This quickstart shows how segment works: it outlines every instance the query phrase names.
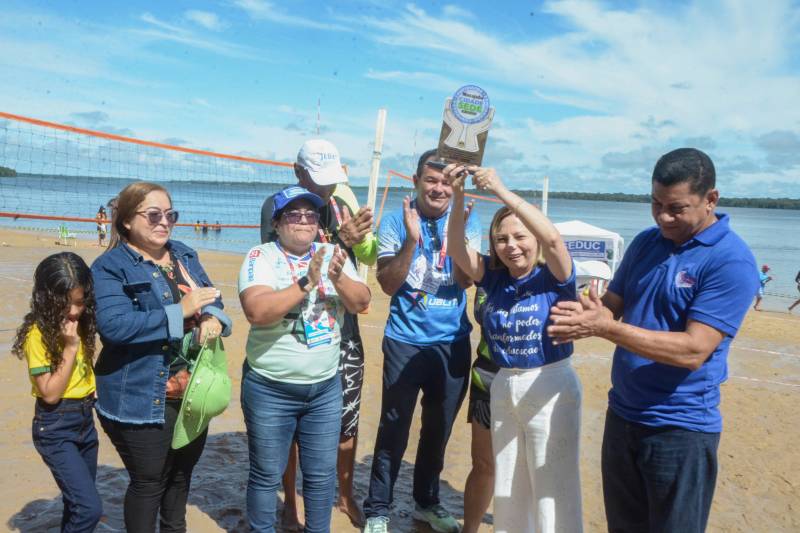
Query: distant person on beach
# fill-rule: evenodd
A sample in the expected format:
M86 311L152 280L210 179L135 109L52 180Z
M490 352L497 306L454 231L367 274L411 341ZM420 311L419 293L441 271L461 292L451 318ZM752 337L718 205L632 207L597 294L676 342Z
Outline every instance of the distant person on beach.
M278 240L259 245L251 249L242 265L239 277L239 291L242 308L251 327L248 338L242 382L241 403L247 430L250 465L247 493L247 518L252 531L274 531L278 492L294 440L298 442L305 512L305 531L329 532L337 469L337 451L341 437L343 393L339 373L341 341L347 313L354 314L367 309L371 292L359 277L351 260L341 246L330 242L318 243L320 215L324 202L320 197L298 186L290 186L273 196L273 225L278 235Z
M449 254L459 269L487 294L481 315L482 335L492 359L500 367L492 381L490 392L491 447L494 451L494 532L507 533L530 531L553 533L563 531L579 533L583 530L579 465L580 418L582 390L578 377L571 364L572 343L553 344L545 331L551 307L559 301L576 301L575 267L568 250L556 227L541 211L507 188L493 168L450 164L442 171L453 189L453 203L448 225ZM494 215L489 231L490 242L488 256L466 244L464 218L455 215L464 213L464 185L467 170L473 175L472 180L479 190L491 192L505 204Z
M209 228L209 226L206 220L203 220L202 226L201 227L202 233L204 236L208 234Z
M800 272L799 270L795 278L795 282L797 285L797 289L799 293L800 291ZM800 298L798 298L794 303L790 305L788 309L791 312L799 303L800 305Z
M116 231L114 225L114 218L116 214L118 202L118 197L116 196L109 200L106 204L108 216L107 219L111 221L110 230L110 237L109 235L110 242L116 240Z
M448 255L448 223L452 188L442 172L425 164L436 159L436 150L429 150L420 157L413 179L416 192L416 199L405 198L402 208L388 214L381 221L379 232L377 279L383 291L392 298L382 346L384 355L381 417L374 450L368 495L363 508L368 519L365 531L375 533L387 531L394 487L406 448L415 407L421 390L422 424L414 467L413 496L415 501L414 518L428 523L436 532L455 532L459 530L458 522L440 503L439 486L445 451L456 415L461 405L469 382L471 349L469 336L471 325L466 315L466 289L470 284L469 277L456 266ZM466 236L472 249L480 249L481 234L479 221L477 216L468 218Z
M102 515L102 503L95 485L98 453L98 439L93 414L95 379L92 364L95 347L95 308L91 272L82 257L70 252L64 252L46 257L36 268L30 308L16 334L11 352L27 361L32 396L36 398L33 422L33 445L52 473L62 493L63 507L61 531L94 531Z
M337 148L326 140L308 140L299 150L294 170L299 185L320 197L324 204L319 210L320 215L319 228L315 242L336 244L347 253L349 259L357 267L361 264L374 265L377 257L377 240L371 231L373 221L371 208L363 207L354 212L354 208L334 191L347 183L347 177L343 169ZM361 395L364 376L364 353L357 315L345 311L341 332L339 372L342 383L343 403L340 440L338 454L338 495L337 508L346 514L357 528L363 526L364 516L353 494L353 476L356 454ZM300 522L296 500L295 484L297 463L297 448L293 446L283 482L286 496L284 504L283 521L285 527L298 527ZM263 204L261 214L261 231L262 243L277 241L277 234L272 221L273 198L271 195Z
M608 531L658 531L676 533L704 532L706 526L718 469L717 451L722 427L720 411L720 385L727 377L727 354L732 341L745 316L758 286L757 266L748 245L729 228L729 215L714 212L720 195L715 186L715 170L711 159L698 149L682 148L663 155L656 164L652 176L652 214L657 226L642 231L629 246L602 300L593 290L577 302L560 302L552 311L548 333L558 344L596 335L616 344L611 374L612 381L602 447L602 475Z
M194 227L195 232L198 233L201 231L201 224L200 220L196 220Z
M103 247L106 236L106 215L105 208L101 205L95 217L96 221L96 227L98 235L98 247Z
M217 221L216 222L214 225L214 229L215 233L221 233L222 228L220 223L221 222Z
M186 531L185 513L192 472L204 448L208 429L187 445L174 450L170 445L189 375L191 361L183 349L185 336L197 329L199 339L206 340L231 334L231 319L223 312L220 291L213 287L194 250L170 237L178 216L167 190L155 183L134 182L121 191L114 223L117 238L110 241L108 250L96 259L92 266L97 306L97 328L103 347L95 367L97 378L97 412L101 425L122 459L130 479L124 502L124 520L127 531L154 532L159 522L160 531Z
M770 270L769 265L762 265L761 270L759 273L759 286L756 295L756 301L753 307L755 311L761 311L760 304L765 293L766 284L774 279L767 274Z

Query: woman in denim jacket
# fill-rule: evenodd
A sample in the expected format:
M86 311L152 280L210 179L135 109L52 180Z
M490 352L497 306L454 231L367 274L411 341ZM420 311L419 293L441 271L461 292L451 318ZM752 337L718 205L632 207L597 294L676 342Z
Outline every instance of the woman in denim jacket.
M222 302L201 265L196 252L180 242L170 240L171 231L178 217L167 191L158 184L138 182L126 187L120 194L113 222L116 231L108 250L92 264L97 306L97 327L103 346L95 367L98 399L96 407L101 425L120 455L130 476L124 507L125 526L129 532L151 532L156 530L156 518L160 514L160 532L186 531L185 509L192 470L201 455L205 443L206 433L179 450L171 449L172 436L184 389L188 381L187 362L180 357L181 340L187 332L198 327L200 339L230 334L231 321L222 311Z

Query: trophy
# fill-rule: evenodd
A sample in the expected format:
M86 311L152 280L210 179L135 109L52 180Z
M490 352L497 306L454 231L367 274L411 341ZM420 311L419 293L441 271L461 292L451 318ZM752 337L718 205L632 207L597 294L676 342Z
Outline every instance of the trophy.
M490 101L486 91L475 85L466 85L457 90L451 98L446 99L443 118L443 122L437 151L437 155L442 159L472 165L481 165L489 129L496 109L490 106Z

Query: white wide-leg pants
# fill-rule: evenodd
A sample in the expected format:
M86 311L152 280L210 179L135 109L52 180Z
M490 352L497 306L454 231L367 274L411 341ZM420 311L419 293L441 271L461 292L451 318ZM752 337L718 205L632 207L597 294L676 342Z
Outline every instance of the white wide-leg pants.
M491 385L492 442L495 460L494 528L495 533L582 533L582 515L579 462L580 421L582 386L568 358L536 369L501 369Z

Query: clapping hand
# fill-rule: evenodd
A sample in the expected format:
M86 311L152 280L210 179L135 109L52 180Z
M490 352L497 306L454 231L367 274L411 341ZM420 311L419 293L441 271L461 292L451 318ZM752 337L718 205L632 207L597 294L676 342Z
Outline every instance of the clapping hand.
M220 295L220 291L212 287L200 287L193 290L183 296L180 302L184 319L194 315L204 307L214 302Z
M308 266L308 270L306 275L312 287L317 286L319 283L321 276L321 272L322 266L326 253L325 247L320 247L315 252Z
M336 284L340 279L345 264L347 260L347 254L341 249L339 245L336 246L329 264L328 273L328 279L330 279L332 283Z
M419 241L420 237L419 215L415 208L411 207L411 200L410 196L406 196L403 200L403 206L404 222L406 233L406 240L416 243Z
M346 247L351 248L362 241L367 234L371 231L373 220L372 210L368 207L361 207L353 217L351 217L348 209L343 209L342 215L343 221L338 231L338 235Z

